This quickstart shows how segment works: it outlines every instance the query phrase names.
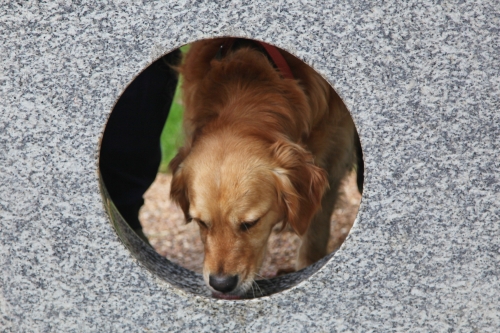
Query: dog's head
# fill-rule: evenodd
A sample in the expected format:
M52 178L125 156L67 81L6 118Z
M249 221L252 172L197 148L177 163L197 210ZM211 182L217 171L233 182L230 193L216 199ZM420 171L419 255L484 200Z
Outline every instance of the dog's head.
M199 139L194 147L181 149L171 164L173 175L171 187L171 197L182 208L188 222L193 221L198 223L205 250L203 273L204 279L208 286L218 294L240 296L250 289L262 263L268 238L274 226L281 222L290 224L297 234L301 235L306 231L313 216L319 208L323 193L327 185L326 172L314 164L312 155L300 146L283 139L271 143L254 136L244 136L237 132L228 130L210 134Z

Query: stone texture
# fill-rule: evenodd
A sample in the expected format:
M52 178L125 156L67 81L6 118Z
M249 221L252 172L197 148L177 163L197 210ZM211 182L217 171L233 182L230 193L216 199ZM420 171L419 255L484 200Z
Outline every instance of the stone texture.
M261 0L216 3L204 1L153 2L111 1L4 2L0 22L0 332L93 331L314 331L458 331L497 332L500 328L500 186L499 177L500 91L500 6L497 1L412 1L404 2L327 1L270 2ZM365 191L356 223L340 250L308 271L277 281L290 289L253 300L224 301L207 298L196 276L164 261L118 228L122 242L112 227L102 201L97 171L99 143L107 118L121 92L141 70L162 54L197 39L227 35L254 38L276 44L303 59L329 80L350 109L360 132L366 165Z

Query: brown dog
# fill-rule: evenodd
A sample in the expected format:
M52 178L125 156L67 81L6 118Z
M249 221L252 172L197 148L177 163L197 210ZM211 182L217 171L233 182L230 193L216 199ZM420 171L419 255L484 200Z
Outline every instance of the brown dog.
M185 110L184 126L186 142L170 165L173 175L170 197L182 207L187 220L198 222L205 249L203 274L205 281L219 297L229 298L241 296L250 289L262 263L268 238L274 226L280 223L289 224L302 239L296 267L300 269L311 264L326 255L332 211L336 201L341 180L356 162L356 151L359 143L352 119L340 98L323 78L308 66L287 52L279 51L290 67L294 78L285 78L280 67L273 67L273 61L257 42L239 39L221 52L229 39L212 39L193 43L180 70L184 76L183 95Z

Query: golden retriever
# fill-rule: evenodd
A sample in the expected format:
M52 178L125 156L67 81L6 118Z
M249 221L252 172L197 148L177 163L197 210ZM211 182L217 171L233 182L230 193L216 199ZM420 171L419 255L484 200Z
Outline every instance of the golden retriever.
M205 252L203 278L216 297L231 299L241 297L251 288L265 255L267 241L273 228L278 224L290 225L302 240L297 259L297 270L312 264L327 254L331 214L336 201L341 180L355 164L359 142L352 118L340 98L323 78L306 64L285 51L279 51L292 71L294 78L286 78L258 42L246 40L213 39L195 42L191 47L180 70L184 77L183 90L185 144L170 164L172 172L171 197L182 209L188 222L193 221L199 224ZM220 52L229 41L231 46Z

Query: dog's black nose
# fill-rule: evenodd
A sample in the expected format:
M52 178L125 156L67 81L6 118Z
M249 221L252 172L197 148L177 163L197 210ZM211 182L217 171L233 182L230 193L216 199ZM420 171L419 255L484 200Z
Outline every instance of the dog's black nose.
M238 275L226 276L209 275L209 283L211 287L220 292L229 292L235 289L238 283Z

